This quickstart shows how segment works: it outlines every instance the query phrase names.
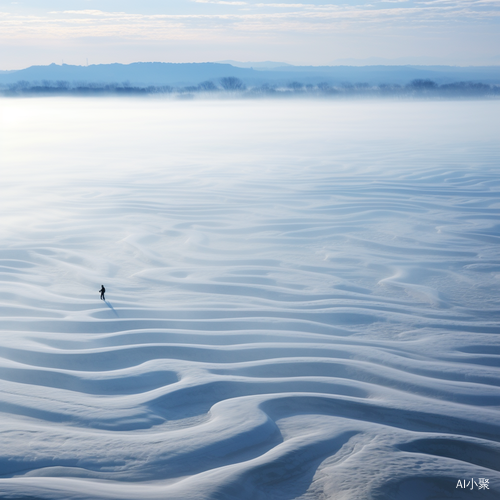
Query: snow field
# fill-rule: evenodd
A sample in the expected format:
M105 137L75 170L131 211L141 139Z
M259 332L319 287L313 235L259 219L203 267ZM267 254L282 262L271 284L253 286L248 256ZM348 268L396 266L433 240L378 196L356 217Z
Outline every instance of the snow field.
M476 494L490 500L500 495L499 192L499 104L495 102L172 102L157 100L28 99L2 101L0 228L0 497L10 499L360 499L470 498L474 492L455 488L460 478L489 478L489 489ZM106 303L98 300L101 283L107 288Z

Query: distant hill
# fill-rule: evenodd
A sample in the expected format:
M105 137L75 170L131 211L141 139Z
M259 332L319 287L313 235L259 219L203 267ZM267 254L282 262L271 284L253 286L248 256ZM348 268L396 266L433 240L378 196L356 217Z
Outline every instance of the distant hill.
M125 82L136 85L188 85L197 84L204 80L219 79L228 76L233 76L243 79L251 77L254 70L237 68L228 64L206 63L134 63L126 65L116 63L85 66L60 65L52 64L48 66L34 66L6 74L0 74L0 83L6 84L21 81L31 82L44 80L95 83L120 83Z
M230 60L224 61L218 61L218 63L223 64L229 64L235 67L244 68L251 68L256 69L267 70L289 66L293 66L287 63L279 62L273 62L269 61L259 62L242 62Z
M377 84L405 84L415 79L430 79L440 84L461 81L472 81L491 84L500 84L500 66L472 67L440 66L392 66L377 65L373 66L287 66L272 69L274 73L288 74L289 78L306 79L313 79L317 81L321 78L330 83L339 83L343 82Z
M317 84L323 81L333 86L346 82L355 83L366 83L370 85L389 84L405 84L416 79L432 80L439 84L444 84L462 81L470 81L488 84L500 84L500 66L472 67L432 66L278 66L265 66L282 63L239 63L261 65L257 68L238 67L225 63L152 63L108 64L85 66L60 65L34 66L19 71L0 72L0 85L7 85L22 81L30 82L59 81L103 84L104 83L126 83L132 85L160 85L183 86L195 85L208 80L217 82L222 78L230 76L241 79L246 85L255 86L264 84L287 85L295 81L305 84Z
M338 66L342 65L355 66L369 66L378 65L393 66L397 65L424 66L438 66L444 64L448 66L466 66L467 64L460 63L457 58L455 62L443 63L443 58L438 56L403 56L405 57L392 58L372 57L360 59L354 58L338 58L330 62L328 66ZM481 57L481 59L474 58L473 62L468 64L472 66L492 66L500 64L500 53L492 56Z

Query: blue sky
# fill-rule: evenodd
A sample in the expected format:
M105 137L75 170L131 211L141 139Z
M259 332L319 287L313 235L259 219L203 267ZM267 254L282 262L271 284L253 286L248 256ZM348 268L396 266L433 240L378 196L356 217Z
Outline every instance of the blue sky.
M334 2L316 0L292 1L212 0L47 0L8 1L0 0L0 69L17 69L35 64L65 63L82 65L115 62L128 63L138 61L191 62L216 61L231 59L242 61L280 61L296 64L328 65L344 61L431 64L500 64L500 0L351 0Z

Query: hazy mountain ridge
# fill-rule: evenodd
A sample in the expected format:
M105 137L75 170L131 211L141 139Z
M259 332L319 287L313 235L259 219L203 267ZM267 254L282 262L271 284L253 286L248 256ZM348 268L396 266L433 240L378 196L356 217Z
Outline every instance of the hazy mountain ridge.
M207 63L134 63L126 65L115 63L108 64L84 66L60 65L52 64L48 66L34 66L5 75L0 75L0 83L6 84L24 80L28 82L46 80L58 80L102 83L125 82L136 85L162 84L177 85L198 83L203 80L221 78L229 75L245 79L252 70L236 68L227 64Z
M262 67L258 69L237 67L229 64L213 63L134 63L126 65L117 63L86 66L61 65L35 66L20 70L6 73L0 73L0 85L6 86L20 81L31 82L56 81L98 83L126 83L130 85L197 85L201 82L208 80L218 81L222 78L230 76L241 79L245 84L254 86L263 84L284 85L297 81L305 85L325 82L331 85L337 85L347 82L373 85L388 84L396 84L403 85L415 79L428 79L440 84L468 81L487 84L500 84L500 66L473 67L427 66L284 66L267 69Z
M243 62L231 60L225 60L221 61L216 61L216 63L223 64L229 64L235 67L265 70L275 69L287 66L294 66L287 63L281 62L270 61L254 62Z

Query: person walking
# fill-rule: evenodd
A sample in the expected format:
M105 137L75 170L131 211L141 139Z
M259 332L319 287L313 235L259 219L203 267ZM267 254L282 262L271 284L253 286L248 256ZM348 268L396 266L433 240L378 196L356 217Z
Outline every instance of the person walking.
M102 285L100 290L99 291L101 295L100 296L101 300L105 300L105 296L104 295L106 290L105 289L104 285Z

